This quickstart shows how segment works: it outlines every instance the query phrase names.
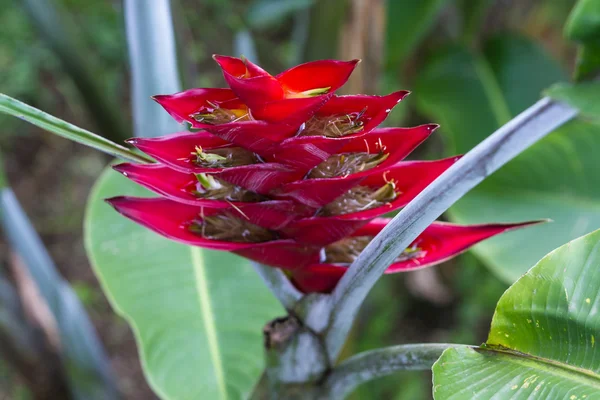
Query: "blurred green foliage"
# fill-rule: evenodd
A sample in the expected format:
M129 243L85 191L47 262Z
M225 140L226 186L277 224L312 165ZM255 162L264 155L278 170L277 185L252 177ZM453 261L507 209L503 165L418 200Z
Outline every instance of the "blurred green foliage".
M433 158L452 152L464 152L539 98L541 91L558 80L567 80L565 71L573 71L575 63L575 45L562 38L564 22L575 1L511 0L454 0L404 1L388 0L385 24L387 32L373 43L382 49L381 69L369 77L386 91L407 89L415 92L390 117L390 124L414 125L431 121L442 123L442 128L414 155L420 158ZM238 32L248 30L254 39L261 64L273 74L301 61L339 56L343 25L351 21L352 0L204 0L172 0L180 68L184 87L225 86L219 71L210 57L214 53L233 55L234 38ZM443 288L452 294L452 300L439 305L425 292L412 288L410 275L385 277L377 286L365 307L344 355L381 346L408 342L445 341L476 343L484 340L494 306L506 286L486 269L473 255L467 255L436 269L434 274ZM0 44L0 85L5 93L83 127L91 127L77 91L55 56L36 34L17 0L0 0L0 23L3 28ZM59 0L58 4L72 19L84 57L90 59L100 72L95 77L114 102L114 106L129 120L129 88L122 5L120 1ZM406 373L363 385L352 398L426 399L430 397L430 374ZM12 149L17 137L34 131L13 119L1 116L0 146ZM92 299L86 288L82 298Z

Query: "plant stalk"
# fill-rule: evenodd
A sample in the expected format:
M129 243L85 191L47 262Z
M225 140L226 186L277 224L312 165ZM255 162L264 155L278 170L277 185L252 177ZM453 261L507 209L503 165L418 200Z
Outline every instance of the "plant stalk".
M326 345L330 359L334 360L338 355L361 305L369 292L386 269L419 234L454 203L488 176L536 142L577 115L578 111L570 106L543 98L503 126L469 152L461 159L441 175L404 208L368 245L344 275L332 294L333 305L330 325L326 334Z
M291 311L302 298L303 294L297 290L281 270L263 265L259 263L253 262L252 264L255 270L261 277L267 286L284 307L286 310Z
M332 400L343 399L363 383L392 374L399 371L418 370L429 370L445 350L460 345L446 344L410 344L408 345L401 345L378 349L358 354L346 360L337 366L327 377L323 385L323 398Z
M140 155L129 149L113 142L103 137L81 128L67 122L1 93L0 94L0 112L14 116L50 132L62 137L87 146L119 158L129 161L139 163L147 163L154 161L146 156Z
M172 119L170 115L162 110L160 106L151 100L151 96L159 94L170 94L181 90L177 64L175 40L169 0L154 0L150 3L146 0L125 0L124 5L126 29L132 80L132 103L134 122L134 132L136 137L155 137L175 132L181 129L180 125Z

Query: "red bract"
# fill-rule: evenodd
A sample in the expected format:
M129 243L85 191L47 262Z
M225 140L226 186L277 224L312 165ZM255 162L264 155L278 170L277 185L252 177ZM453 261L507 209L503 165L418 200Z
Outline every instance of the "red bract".
M472 246L486 239L501 233L523 227L539 223L544 221L533 221L524 223L508 224L491 224L464 226L441 222L435 222L423 231L386 271L387 274L429 267L443 262L463 252ZM346 271L349 263L340 262L336 263L321 262L292 271L292 278L295 284L302 290L306 292L328 292L332 290ZM352 261L357 256L359 251L367 245L370 240L382 230L390 219L377 219L353 233L350 237L333 245L343 247L359 246L354 253L347 261ZM327 246L325 252L327 258L327 253L332 246ZM339 250L335 247L331 252Z
M171 95L160 95L153 97L179 122L185 122L198 131L177 133L154 139L141 138L131 139L130 143L156 160L156 164L140 165L126 163L113 167L130 179L162 196L158 198L117 197L107 200L124 216L167 238L190 245L232 252L261 263L288 270L295 284L305 292L328 292L334 287L350 264L389 220L375 218L404 206L456 161L458 157L432 161L403 161L407 156L438 127L434 123L410 128L377 128L391 110L409 92L401 91L384 96L355 95L338 97L334 92L345 83L358 62L328 60L306 63L274 76L248 60L215 55L230 89L193 89ZM390 266L388 273L429 266L444 261L482 240L502 232L529 224L462 226L435 222Z
M311 62L294 67L274 77L248 60L223 56L214 56L215 61L221 66L225 80L235 94L248 106L255 118L271 122L281 122L291 124L301 123L326 103L330 96L347 81L359 60L346 61L327 60Z

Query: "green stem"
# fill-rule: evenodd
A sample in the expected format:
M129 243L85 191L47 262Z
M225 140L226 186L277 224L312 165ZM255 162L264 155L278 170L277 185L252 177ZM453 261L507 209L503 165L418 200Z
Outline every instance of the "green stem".
M507 123L473 149L442 174L414 199L373 239L343 276L332 294L332 320L326 336L326 344L330 359L336 359L362 303L374 285L394 259L400 255L420 233L453 204L475 186L492 173L552 131L577 115L578 111L572 107L544 98Z
M136 153L103 137L86 130L78 127L10 97L0 93L0 112L14 116L48 131L57 135L125 160L138 163L146 163L153 162L153 160L145 156Z
M411 344L394 346L361 353L346 360L336 367L327 378L323 385L323 398L335 400L344 398L352 392L359 385L368 381L386 376L399 371L416 370L429 370L445 350L460 345L448 344Z
M255 270L261 277L267 286L288 312L293 309L302 298L303 294L294 287L290 281L280 269L278 269L253 262L252 264Z

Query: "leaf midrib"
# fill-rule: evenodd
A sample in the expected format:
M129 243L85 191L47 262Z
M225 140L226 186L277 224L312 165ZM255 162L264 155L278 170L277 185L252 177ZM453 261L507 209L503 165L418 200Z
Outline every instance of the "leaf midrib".
M218 388L220 395L220 399L227 400L228 396L224 373L215 320L212 307L205 271L205 266L202 255L199 248L194 247L190 247L191 257L195 277L195 281L198 292L199 305L208 344L210 356L214 367L214 372Z
M546 368L549 366L566 371L575 376L574 380L587 385L595 387L600 391L600 376L592 371L549 359L525 353L509 350L478 348L474 348L473 350L479 353L489 353L493 355L506 358L508 362L518 363L530 369L532 363L537 366L539 365L538 369L544 369L547 373L564 378L564 376L554 373L551 368Z

